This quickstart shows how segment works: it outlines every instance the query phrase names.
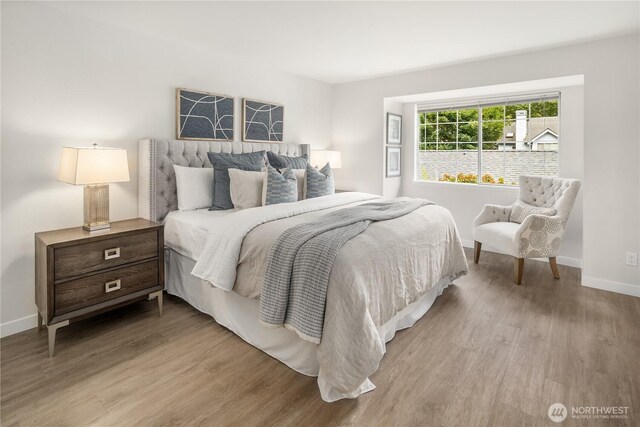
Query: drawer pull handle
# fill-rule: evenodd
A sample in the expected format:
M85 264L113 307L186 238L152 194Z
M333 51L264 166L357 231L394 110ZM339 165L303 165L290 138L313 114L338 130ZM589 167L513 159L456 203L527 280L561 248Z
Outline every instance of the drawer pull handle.
M105 292L107 293L115 291L121 289L121 281L120 279L108 282L105 283Z
M104 252L104 259L107 260L117 258L121 257L120 256L120 248L118 247L116 248L106 249Z

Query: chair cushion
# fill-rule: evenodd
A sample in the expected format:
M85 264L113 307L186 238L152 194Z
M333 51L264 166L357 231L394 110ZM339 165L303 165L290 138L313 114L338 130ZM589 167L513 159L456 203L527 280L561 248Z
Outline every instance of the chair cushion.
M520 224L524 221L527 216L534 214L544 215L549 216L554 216L558 211L554 208L530 205L520 200L516 200L512 208L510 218L511 222Z
M481 225L474 228L474 240L491 247L503 253L514 256L517 256L518 252L518 246L514 241L514 237L521 224L510 222L494 222Z

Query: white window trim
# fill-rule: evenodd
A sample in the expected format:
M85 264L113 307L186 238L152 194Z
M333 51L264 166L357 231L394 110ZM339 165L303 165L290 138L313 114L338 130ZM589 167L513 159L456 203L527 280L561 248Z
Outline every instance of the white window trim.
M518 185L495 184L482 182L482 144L487 142L482 141L482 107L501 105L521 101L532 102L536 99L545 98L558 98L558 121L559 133L561 133L561 107L562 91L558 89L552 91L543 91L521 92L515 95L503 94L496 96L487 96L474 100L467 99L446 101L442 100L435 102L417 102L414 107L414 136L413 182L420 184L439 184L461 186L468 186L488 188L512 188L517 189ZM455 182L419 179L418 163L419 153L430 150L420 150L420 124L418 118L418 112L453 110L451 109L463 109L467 107L478 107L478 142L478 156L477 179L476 183ZM561 144L558 140L558 171L560 170L561 154ZM552 134L558 137L555 132L548 130ZM456 146L461 142L455 141ZM455 123L459 125L459 119ZM458 171L456 165L456 176ZM528 117L530 119L530 109ZM503 122L508 119L503 118Z

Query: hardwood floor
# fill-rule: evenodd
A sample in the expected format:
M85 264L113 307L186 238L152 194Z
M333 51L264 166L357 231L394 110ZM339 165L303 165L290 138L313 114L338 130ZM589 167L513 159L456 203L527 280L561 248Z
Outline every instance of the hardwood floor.
M555 281L547 263L526 260L522 286L513 284L513 258L484 251L479 265L472 263L473 252L468 250L470 273L448 288L429 311L413 328L399 332L389 344L379 370L371 377L378 389L357 399L328 404L321 401L315 379L297 373L253 347L176 297L166 297L164 317L158 318L156 304L145 301L59 330L56 358L48 359L46 333L32 330L1 339L1 425L104 425L111 426L197 424L206 425L446 425L479 426L554 425L546 415L550 404L561 401L571 412L571 406L629 406L628 419L604 420L567 419L560 425L640 425L640 299L579 286L580 270L559 266L561 279Z

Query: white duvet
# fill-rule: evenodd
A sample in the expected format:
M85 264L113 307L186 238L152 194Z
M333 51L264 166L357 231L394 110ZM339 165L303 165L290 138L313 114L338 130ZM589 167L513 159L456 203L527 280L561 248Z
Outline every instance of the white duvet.
M199 256L195 254L197 262L192 274L222 289L229 291L233 289L235 283L237 266L245 236L257 226L273 221L307 213L369 200L379 199L381 197L364 193L342 193L334 195L304 200L294 203L286 203L241 210L210 223L205 247Z
M380 334L381 327L402 310L419 299L444 280L449 282L467 271L466 259L456 227L449 211L436 205L422 207L407 215L393 220L374 222L364 232L347 242L341 249L331 272L327 297L323 335L318 351L319 372L318 381L323 399L329 401L344 397L354 397L373 388L368 377L376 371L385 351L385 337ZM380 197L362 193L341 193L334 195L292 203L249 209L218 217L208 223L207 243L193 250L193 256L197 261L192 274L218 287L251 298L259 297L269 249L283 230L298 223L311 220L327 211L366 202Z

